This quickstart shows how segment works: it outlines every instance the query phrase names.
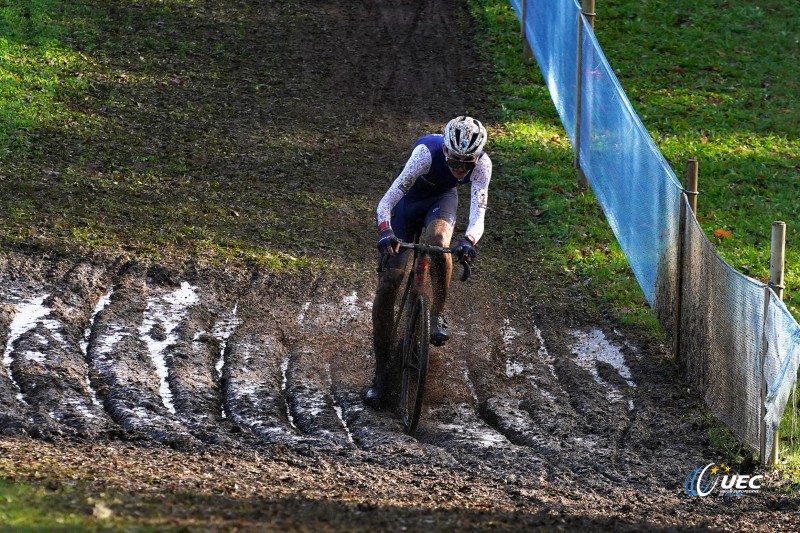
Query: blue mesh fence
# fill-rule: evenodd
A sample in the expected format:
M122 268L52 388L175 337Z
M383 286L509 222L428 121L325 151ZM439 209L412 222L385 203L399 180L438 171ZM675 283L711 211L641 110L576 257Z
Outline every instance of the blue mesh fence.
M575 0L520 0L511 2L519 18L525 17L523 27L572 146L577 147L580 164L646 298L668 335L672 334L689 379L715 414L753 449L758 451L763 421L768 451L784 410L800 364L800 326L773 294L765 311L768 290L765 285L736 271L719 256L690 211L678 180L633 109ZM766 417L762 421L762 377L767 382ZM581 110L580 129L576 131L578 104ZM681 231L681 204L687 214Z
M765 331L765 341L767 345L767 351L764 363L764 375L767 387L765 424L766 422L766 449L771 451L775 432L778 428L791 392L791 385L794 381L800 367L800 326L790 313L784 304L770 290L770 300L766 318Z
M763 352L763 337L765 285L736 271L719 256L693 215L686 216L686 229L684 236L683 280L681 310L680 347L679 353L688 378L696 390L703 394L706 403L719 419L729 426L753 450L760 449L761 363Z
M551 0L528 0L525 11L525 20L523 25L530 44L562 122L574 148L575 145L575 126L577 63L577 42L579 7L573 0L563 0L555 3Z
M584 21L582 56L582 105L580 164L649 303L653 306L656 295L656 281L670 257L677 257L679 212L682 187L633 109L601 50L589 25Z

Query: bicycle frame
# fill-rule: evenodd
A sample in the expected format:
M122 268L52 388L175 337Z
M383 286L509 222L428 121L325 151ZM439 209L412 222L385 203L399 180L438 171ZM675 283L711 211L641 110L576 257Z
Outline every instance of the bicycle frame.
M456 250L419 243L409 243L401 242L400 247L414 250L413 263L392 330L391 337L393 343L396 336L399 324L402 318L406 319L402 348L401 386L400 401L400 413L406 433L413 434L416 429L422 408L429 353L430 333L430 304L427 292L430 263L429 253L454 253ZM469 263L462 261L464 269L461 280L466 282L471 272ZM383 270L386 257L381 262L380 270Z
M395 339L401 318L406 307L406 302L410 294L416 295L424 292L427 285L427 279L430 267L430 253L455 253L454 249L425 244L416 242L410 243L401 241L399 247L409 249L414 251L411 273L406 284L400 304L398 313L395 319L390 338ZM462 282L467 281L471 275L471 264L465 261L460 262L463 268L461 279ZM379 272L383 271L385 264L389 257L388 255L384 255L381 260Z

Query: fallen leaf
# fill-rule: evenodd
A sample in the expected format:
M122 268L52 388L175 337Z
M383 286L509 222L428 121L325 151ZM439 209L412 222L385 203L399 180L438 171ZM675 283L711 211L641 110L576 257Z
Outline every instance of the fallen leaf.
M94 505L93 512L93 516L98 519L104 520L109 519L113 515L113 511L107 506L102 502L98 502Z
M732 233L728 231L722 229L718 229L713 232L714 236L718 238L719 239L731 239L732 237Z

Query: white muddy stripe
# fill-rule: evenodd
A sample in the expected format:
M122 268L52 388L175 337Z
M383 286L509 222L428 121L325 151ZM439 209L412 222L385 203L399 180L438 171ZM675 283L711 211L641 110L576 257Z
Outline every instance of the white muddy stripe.
M472 381L469 376L468 368L466 364L466 360L462 357L463 374L469 391L473 399L477 405L479 401L474 385Z
M224 355L228 339L242 322L237 316L238 301L232 311L218 322L215 325L212 331L212 335L219 340L220 347L219 356L215 366L219 378L221 378L225 362Z
M18 391L17 395L17 399L25 403L18 383L14 380L11 368L13 363L13 359L11 355L13 350L13 345L20 336L34 327L38 321L50 313L50 309L43 306L43 302L50 296L46 294L23 302L15 306L15 314L9 328L9 332L7 341L3 356L3 364L6 369L8 376Z
M545 362L548 367L550 372L554 379L558 380L555 370L552 364L552 359L549 354L546 348L545 342L543 338L542 333L538 326L534 325L534 333L539 343L539 348L537 353L541 361Z
M108 293L102 296L98 301L94 309L89 322L84 332L83 338L81 342L81 349L85 360L88 361L88 346L92 328L97 316L102 310L106 308L110 301L113 292L112 288ZM85 378L88 391L90 392L92 403L99 407L103 407L97 396L97 392L92 385L89 373L89 367L87 363L86 367Z
M335 394L331 393L332 400L334 409L347 435L348 440L350 443L354 443L352 435L349 429L343 416L343 411L341 407L336 400ZM331 367L329 363L326 364L326 369L328 386L331 391L333 387L332 382Z
M510 319L506 318L504 321L504 325L500 328L500 332L502 336L504 346L508 347L512 344L513 339L519 336L519 332L514 328L510 324Z
M168 376L168 370L164 353L166 348L177 341L177 336L174 331L185 316L188 308L199 301L196 289L187 282L182 282L179 289L161 298L155 297L148 297L144 320L139 328L139 333L147 344L149 353L160 381L159 391L163 404L173 415L176 411L172 401L172 393L169 387ZM158 323L162 324L164 332L164 340L159 340L152 337L152 328Z
M289 356L287 355L283 360L281 365L282 381L282 394L284 398L285 407L288 421L292 428L297 429L291 411L289 404L287 391L288 383L288 377L287 375L289 363Z
M624 355L619 346L608 341L601 330L593 330L589 332L574 330L569 332L577 341L572 348L572 352L575 357L576 363L591 374L595 382L604 387L609 401L616 402L623 400L623 393L601 378L597 366L597 362L604 362L612 366L631 388L635 388L636 384L632 379L630 370L624 361ZM629 410L633 410L632 400L628 404Z
M442 419L440 412L444 413L449 423L436 423L435 427L450 434L450 438L469 444L486 448L493 447L503 447L510 444L509 440L502 434L476 417L473 408L465 404L455 406L455 414L445 408L431 408L429 413L431 420Z
M356 291L353 291L350 295L344 296L342 302L343 306L342 310L350 317L356 317L361 310L358 304L358 296Z
M219 356L215 366L218 375L218 379L222 379L225 362L225 352L228 340L235 330L241 324L241 320L237 317L238 305L238 301L231 312L220 320L214 327L212 331L212 335L219 340ZM223 405L221 412L222 418L227 418L227 414ZM199 333L195 339L199 338Z
M312 302L308 301L303 304L300 312L297 319L299 324L301 324L304 322L306 313Z

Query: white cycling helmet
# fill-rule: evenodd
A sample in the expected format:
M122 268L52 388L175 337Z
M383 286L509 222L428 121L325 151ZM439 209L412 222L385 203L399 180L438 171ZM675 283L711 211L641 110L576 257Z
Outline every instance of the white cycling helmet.
M466 157L475 156L479 156L487 140L487 132L483 125L477 120L468 116L458 116L447 123L444 132L444 144L448 151L453 154Z

